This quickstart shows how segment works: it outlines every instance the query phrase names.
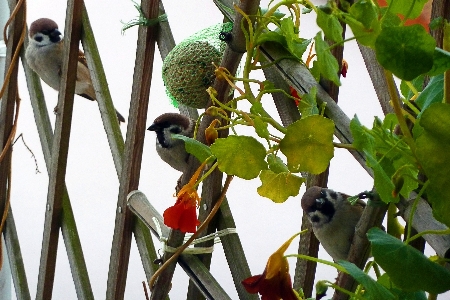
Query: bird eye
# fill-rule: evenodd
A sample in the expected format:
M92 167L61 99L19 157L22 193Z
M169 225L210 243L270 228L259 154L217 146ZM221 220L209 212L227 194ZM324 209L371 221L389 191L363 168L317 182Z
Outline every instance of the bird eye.
M176 134L182 133L181 132L181 128L177 126L170 128L170 132Z
M325 201L323 200L325 199L319 198L318 198L315 200L317 209L323 208L322 207Z
M40 42L44 39L43 38L42 36L35 36L34 39L35 41Z

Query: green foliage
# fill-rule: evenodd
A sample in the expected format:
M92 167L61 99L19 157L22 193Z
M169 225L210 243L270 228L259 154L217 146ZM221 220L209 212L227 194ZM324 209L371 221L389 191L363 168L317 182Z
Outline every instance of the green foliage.
M428 0L413 0L415 1L407 0L387 0L387 1L389 5L389 10L393 13L402 15L409 19L414 19L420 16L424 6Z
M383 28L375 43L375 49L378 61L385 69L389 70L398 77L405 80L411 80L418 76L431 70L433 64L434 50L436 46L436 42L425 30L422 26L417 24L411 26L389 27Z
M334 14L330 13L330 6L320 7L319 5L317 12L317 24L323 31L326 37L334 42L339 43L343 41L342 37L343 31L342 25L340 23L338 18Z
M297 196L299 192L300 187L306 180L302 178L288 172L283 172L277 173L271 170L264 170L260 172L260 177L262 184L261 186L257 188L257 191L260 196L266 197L270 199L276 203L281 203L287 200L291 196Z
M321 32L318 32L316 36L314 37L315 47L317 59L314 63L312 73L316 75L315 77L319 79L319 75L324 77L326 79L330 80L334 83L339 86L340 82L338 74L339 72L339 66L337 61L335 57L331 54L330 49L327 43L323 40Z
M442 293L450 289L450 272L443 267L431 261L416 249L387 234L378 228L373 228L368 231L367 235L372 247L372 254L377 262L389 276L393 283L402 290L411 292L424 290L425 291L436 294Z
M348 273L359 283L365 287L365 296L367 296L367 299L371 299L375 300L380 299L387 300L392 299L396 299L394 295L386 288L382 285L373 279L352 263L345 261L339 261L338 264L345 268Z
M427 86L423 91L418 97L415 102L422 110L422 111L432 104L442 102L444 95L443 89L444 83L444 78L443 74L441 74L432 78Z
M397 202L398 198L391 194L395 188L393 177L400 178L404 181L400 194L408 197L409 193L418 187L416 179L418 172L417 163L411 150L401 137L397 136L394 131L395 127L398 123L394 114L388 114L383 122L377 118L375 119L372 130L367 128L361 124L356 116L351 120L350 127L354 140L353 145L359 150L365 154L367 165L373 169L375 178L374 184L382 200L387 203L392 202Z
M177 134L172 134L173 139L174 138L183 140L185 143L185 148L187 152L195 156L200 162L204 162L207 159L212 156L212 153L209 147L202 143L192 138L187 137L183 135Z
M429 180L429 185L427 189L428 200L433 205L433 214L435 218L450 227L450 186L449 182L450 174L450 142L450 104L436 103L424 111L420 119L420 124L423 130L417 139L417 157L423 169Z
M319 174L325 170L334 154L333 139L334 127L334 123L330 120L324 117L317 115L313 115L295 122L287 127L287 133L280 143L280 151L287 157L288 163L288 167L291 172L309 172L313 174Z
M303 95L301 100L298 106L298 108L301 114L302 119L311 115L315 115L319 114L319 109L318 109L316 100L317 88L316 86L315 86L311 88L310 92Z
M215 143L210 146L211 150L217 159L219 169L223 172L230 175L235 175L244 179L252 179L257 177L261 170L267 169L267 164L265 160L266 155L266 151L263 145L256 140L255 138L247 136L228 136L230 137L216 139Z

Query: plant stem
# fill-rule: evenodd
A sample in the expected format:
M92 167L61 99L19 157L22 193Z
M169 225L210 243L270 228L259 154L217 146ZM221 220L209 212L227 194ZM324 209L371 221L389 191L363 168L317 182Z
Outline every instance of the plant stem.
M404 118L402 112L401 102L399 98L397 89L391 72L387 70L384 70L385 77L388 87L389 92L394 109L396 115L399 122L400 128L405 138L405 141L409 146L414 154L415 152L415 146L414 141Z
M446 103L450 104L450 70L446 70L444 73L444 100L443 98L444 103ZM450 25L446 20L444 24L443 35L443 50L448 51L450 51Z

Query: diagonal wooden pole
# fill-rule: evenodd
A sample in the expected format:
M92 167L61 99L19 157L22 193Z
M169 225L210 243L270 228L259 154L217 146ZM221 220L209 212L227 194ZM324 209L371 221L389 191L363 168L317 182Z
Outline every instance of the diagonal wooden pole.
M76 75L72 70L76 70L77 66L80 36L81 38L81 11L83 4L83 0L69 0L66 13L64 48L65 55L63 61L62 70L61 87L58 99L58 114L56 118L55 130L52 147L52 159L51 163L44 230L40 264L36 299L50 299L52 294L55 270L59 233L59 229L61 225L62 202L65 189L64 186L68 153L72 114Z
M120 184L116 215L116 219L112 247L108 277L106 299L123 299L125 289L131 242L134 218L131 212L127 207L127 197L128 193L138 188L139 182L144 139L146 127L146 121L152 75L155 46L158 30L157 26L150 27L140 26L138 34L137 50L130 109L125 146L125 151L122 163L122 170L120 178ZM147 19L154 19L158 17L159 5L159 0L142 0L141 7Z

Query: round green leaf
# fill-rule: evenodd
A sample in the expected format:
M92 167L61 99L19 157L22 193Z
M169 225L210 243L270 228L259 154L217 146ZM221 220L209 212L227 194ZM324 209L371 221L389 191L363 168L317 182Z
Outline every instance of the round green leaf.
M384 27L378 37L375 43L375 48L377 59L384 68L391 71L395 75L401 79L409 81L431 69L433 65L433 59L436 42L425 30L422 26L417 24L412 26L390 27Z
M420 119L420 124L423 129L422 134L417 138L416 145L417 146L416 153L418 159L424 171L430 182L427 192L428 198L433 207L433 216L438 220L450 227L450 186L447 181L450 177L450 170L448 167L450 164L450 134L449 130L450 126L450 105L445 103L436 103L429 106L423 113Z
M288 172L276 173L270 170L264 170L260 172L260 177L262 184L261 186L257 188L257 191L260 196L266 197L277 203L281 203L287 200L290 196L294 196L298 195L301 186L305 179L297 176Z
M302 171L309 172L313 174L319 174L325 170L334 154L333 140L334 124L331 120L319 115L313 115L295 122L287 127L287 133L280 143L280 151L287 157L288 167L291 172L298 172Z
M390 277L393 283L398 287L406 291L418 291L423 290L435 294L442 293L450 289L450 271L439 265L431 261L416 249L408 245L403 244L400 240L387 234L378 228L373 228L368 231L367 235L372 247L372 254L377 262L386 272Z
M247 136L228 136L230 137L216 139L215 143L210 146L212 153L217 157L218 167L221 171L229 175L235 175L244 179L252 179L257 177L261 170L267 169L267 164L265 160L266 154L266 150L262 144L258 142L255 138Z

